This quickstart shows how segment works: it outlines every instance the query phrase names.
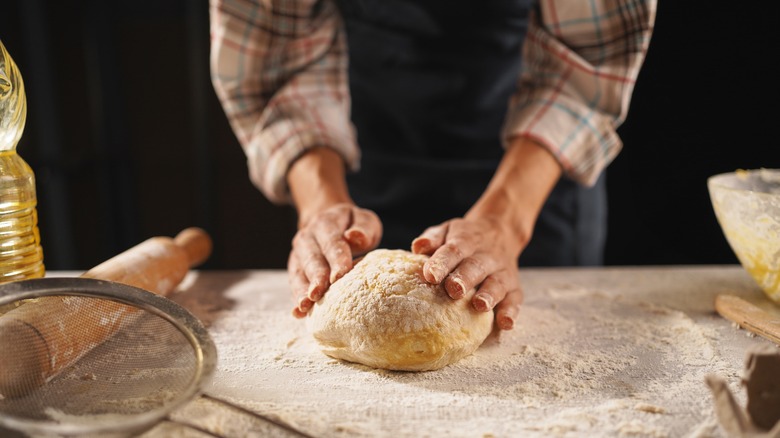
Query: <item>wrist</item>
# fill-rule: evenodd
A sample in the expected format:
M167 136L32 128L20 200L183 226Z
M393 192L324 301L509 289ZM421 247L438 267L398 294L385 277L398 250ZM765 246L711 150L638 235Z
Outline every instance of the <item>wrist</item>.
M287 178L294 204L298 213L299 221L299 227L305 225L314 216L332 206L344 203L353 203L347 189L345 165L340 155L328 147L316 147L307 151L292 163L287 174Z
M562 174L560 165L553 155L541 145L527 138L517 137L510 143L493 178L482 196L466 214L466 218L485 218L501 225L523 249L530 241L537 218L550 192Z

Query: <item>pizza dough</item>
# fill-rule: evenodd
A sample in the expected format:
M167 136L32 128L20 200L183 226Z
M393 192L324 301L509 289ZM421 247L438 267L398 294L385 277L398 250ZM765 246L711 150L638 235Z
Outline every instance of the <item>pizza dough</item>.
M378 249L369 253L348 273L333 284L321 300L315 304L307 320L307 327L328 356L377 368L411 371L435 370L453 363L474 352L490 333L493 322L493 312L476 312L471 304L473 290L458 300L452 300L441 285L433 286L423 279L422 268L428 257L401 250Z

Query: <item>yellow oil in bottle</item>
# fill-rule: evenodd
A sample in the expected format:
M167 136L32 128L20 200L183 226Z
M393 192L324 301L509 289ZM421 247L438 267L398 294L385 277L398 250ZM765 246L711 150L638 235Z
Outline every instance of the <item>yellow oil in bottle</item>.
M43 252L37 222L35 179L32 169L16 152L16 146L21 136L26 120L26 98L23 81L17 67L0 40L0 283L44 276Z

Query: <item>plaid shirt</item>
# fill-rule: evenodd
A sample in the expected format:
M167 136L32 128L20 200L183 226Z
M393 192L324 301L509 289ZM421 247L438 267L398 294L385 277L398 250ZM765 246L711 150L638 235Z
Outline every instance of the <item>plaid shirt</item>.
M311 147L329 146L341 155L350 170L358 171L360 154L350 116L345 30L335 2L328 0L211 0L211 54L212 80L226 114L247 156L251 179L270 200L278 203L291 202L286 174L293 161ZM524 60L517 91L510 101L502 135L505 145L515 136L525 136L542 144L555 156L568 176L584 184L592 184L623 146L615 130L625 118L636 78L648 47L655 17L656 0L541 0L537 12L532 17L522 55Z

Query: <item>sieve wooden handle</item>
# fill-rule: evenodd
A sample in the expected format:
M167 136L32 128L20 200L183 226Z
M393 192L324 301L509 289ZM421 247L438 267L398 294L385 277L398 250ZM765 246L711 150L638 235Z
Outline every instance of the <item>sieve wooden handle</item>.
M133 307L109 301L75 297L49 297L19 307L0 317L0 395L4 397L22 396L40 386L115 334L120 328L138 316L141 312ZM207 259L213 245L208 234L200 228L187 228L175 237L153 237L87 271L82 277L113 281L137 287L166 297L176 289L191 267L195 267Z

